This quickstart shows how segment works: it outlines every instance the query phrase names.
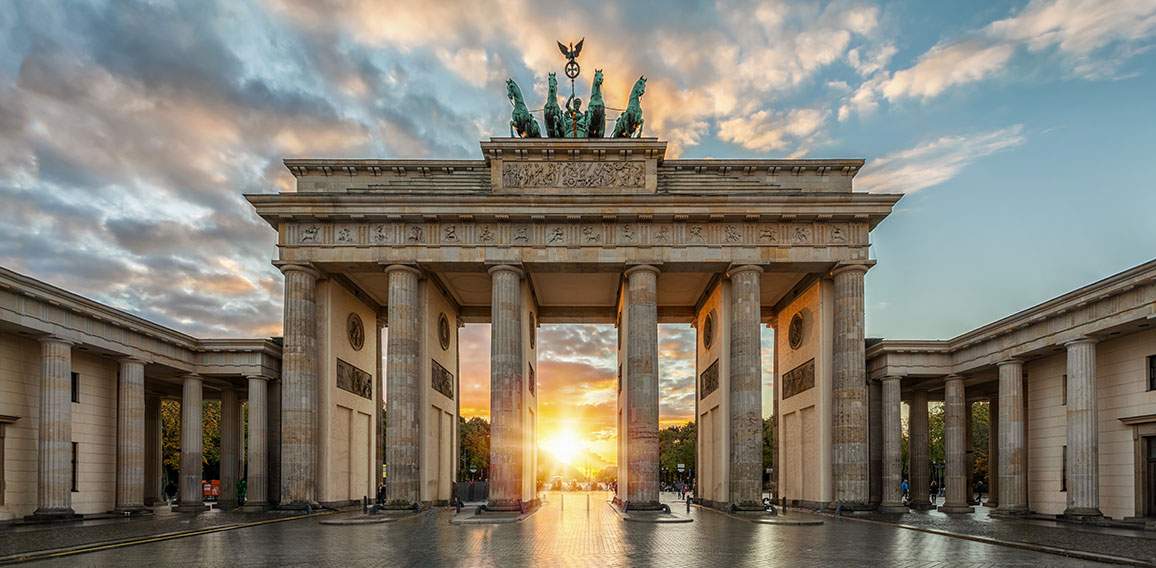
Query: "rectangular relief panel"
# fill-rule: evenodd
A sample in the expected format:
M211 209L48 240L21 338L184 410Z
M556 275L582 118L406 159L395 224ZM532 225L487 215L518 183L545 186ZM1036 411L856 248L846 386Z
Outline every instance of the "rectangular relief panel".
M338 358L337 361L337 370L336 377L337 387L341 389L362 397L368 399L372 400L372 376L368 373Z
M700 377L700 400L704 399L712 393L719 387L718 360L716 359L711 365L704 370Z
M814 387L815 383L815 359L810 359L805 363L783 374L782 398L785 400L790 398Z
M446 369L435 360L431 360L431 387L451 400L454 398L454 376Z

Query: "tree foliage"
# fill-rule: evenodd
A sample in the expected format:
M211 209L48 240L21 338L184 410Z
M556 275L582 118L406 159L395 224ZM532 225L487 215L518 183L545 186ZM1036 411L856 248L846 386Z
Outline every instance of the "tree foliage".
M690 421L681 426L673 426L659 430L659 449L660 469L665 471L672 476L685 476L695 469L697 431L695 421ZM683 464L685 470L683 474L678 474L678 464Z
M219 479L220 463L220 430L221 410L220 401L212 400L203 402L202 417L203 447L202 453L203 465L203 480ZM180 446L181 402L174 400L163 400L161 404L162 436L162 463L170 480L175 479L180 467Z
M469 420L459 417L459 433L461 457L461 470L459 474L462 480L470 479L471 475L475 478L487 478L490 461L490 423L482 417L474 417ZM477 468L477 473L471 474L470 468Z

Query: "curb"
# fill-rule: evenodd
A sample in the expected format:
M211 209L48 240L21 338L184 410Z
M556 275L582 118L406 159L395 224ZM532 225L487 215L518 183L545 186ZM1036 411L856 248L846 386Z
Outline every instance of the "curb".
M308 515L303 515L245 523L237 523L189 531L172 532L143 537L98 542L56 549L51 549L23 554L14 555L0 558L0 565L7 565L52 558L58 558L155 542L159 542L262 525L335 514L341 511L326 511Z
M845 516L837 517L828 513L816 513L838 519L876 524L964 540L1062 556L1076 559L1115 564L1146 567L1156 567L1156 564L1144 560L1075 550L1064 549L1045 545L1001 540L985 537L925 528L870 519Z
M823 520L795 520L785 519L786 515L775 517L768 515L764 517L745 517L718 510L711 507L700 505L692 505L693 507L704 510L730 518L754 524L758 524L782 526L817 526L825 524ZM795 513L805 515L810 513Z

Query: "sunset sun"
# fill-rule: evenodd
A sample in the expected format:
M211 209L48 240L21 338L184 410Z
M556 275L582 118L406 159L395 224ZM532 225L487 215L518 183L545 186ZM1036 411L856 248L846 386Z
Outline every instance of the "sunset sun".
M575 433L571 431L567 431L555 435L545 440L539 441L539 447L554 456L557 460L569 464L577 457L583 443L580 441Z

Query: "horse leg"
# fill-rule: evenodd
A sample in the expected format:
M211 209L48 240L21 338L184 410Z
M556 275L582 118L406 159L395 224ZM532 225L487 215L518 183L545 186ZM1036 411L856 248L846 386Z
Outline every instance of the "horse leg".
M515 122L511 120L510 123L510 128L511 138L515 138L518 137L515 132Z
M636 138L640 138L642 135L644 119L640 117L637 126L637 131Z

